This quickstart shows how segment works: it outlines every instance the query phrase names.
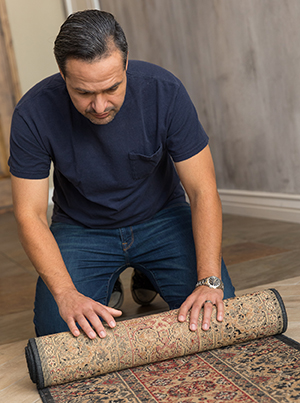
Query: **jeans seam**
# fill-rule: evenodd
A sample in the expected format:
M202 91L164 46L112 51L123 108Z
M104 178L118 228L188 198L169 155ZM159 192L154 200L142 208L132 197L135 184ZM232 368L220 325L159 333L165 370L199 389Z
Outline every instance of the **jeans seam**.
M129 246L127 242L124 242L123 233L122 234L122 229L120 229L120 231L122 242L122 248L124 252L128 251L130 249L134 242L134 236L133 229L130 225L131 239Z

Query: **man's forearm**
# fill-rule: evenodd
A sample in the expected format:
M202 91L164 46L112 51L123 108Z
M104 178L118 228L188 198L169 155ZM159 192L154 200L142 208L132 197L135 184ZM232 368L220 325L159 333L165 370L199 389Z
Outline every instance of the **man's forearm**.
M20 239L25 251L39 274L51 292L55 299L62 295L67 290L76 289L66 268L58 246L46 222L37 216L29 216L25 218L17 219Z
M101 316L111 328L116 325L114 317L120 316L123 312L105 306L78 292L65 266L58 246L46 222L38 217L28 217L18 221L20 234L20 238L24 248L39 274L51 292L57 303L61 317L67 324L70 330L74 336L79 336L80 332L77 326L77 322L81 328L91 339L95 338L97 333L101 337L105 337L106 332L100 319Z
M196 251L198 280L214 275L221 278L221 255L222 233L222 209L220 199L217 191L211 194L199 196L191 200L190 201L191 205L193 232Z

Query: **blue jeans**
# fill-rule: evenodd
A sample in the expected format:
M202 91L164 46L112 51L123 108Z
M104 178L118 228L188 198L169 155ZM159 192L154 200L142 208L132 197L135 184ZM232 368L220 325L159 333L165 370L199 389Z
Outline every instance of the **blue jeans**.
M150 280L157 291L168 304L170 309L179 308L186 298L194 290L197 279L195 250L192 230L190 205L183 203L166 208L147 221L133 226L116 229L91 229L80 226L60 223L51 224L51 230L58 244L65 263L77 290L83 294L105 305L109 302L114 284L120 274L128 267L136 268L145 274ZM60 332L69 330L67 325L60 316L56 302L40 277L37 283L35 305L35 313L34 322L38 336ZM225 265L222 260L222 279L225 285L224 298L234 297L234 289Z

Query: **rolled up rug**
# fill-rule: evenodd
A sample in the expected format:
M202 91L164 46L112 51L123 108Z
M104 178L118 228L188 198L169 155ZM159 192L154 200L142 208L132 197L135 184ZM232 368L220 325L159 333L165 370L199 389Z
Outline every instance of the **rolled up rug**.
M189 330L189 319L184 324L177 321L178 309L148 316L118 322L114 329L106 328L107 335L104 339L98 338L91 340L83 334L76 338L69 332L34 338L30 339L25 350L29 373L32 381L37 384L38 389L93 377L103 374L183 356L282 333L287 329L287 317L284 305L280 295L276 290L272 289L225 300L225 314L223 322L217 322L216 317L216 310L214 306L210 329L206 331L201 330L202 312L199 317L199 325L197 331L193 332Z

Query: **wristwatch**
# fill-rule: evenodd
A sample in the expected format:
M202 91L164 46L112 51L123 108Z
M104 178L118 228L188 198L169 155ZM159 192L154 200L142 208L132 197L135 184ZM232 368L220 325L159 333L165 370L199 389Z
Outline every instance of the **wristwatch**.
M224 286L223 282L217 277L215 276L211 276L206 278L205 278L198 281L196 284L195 288L202 285L208 286L210 288L216 289L220 289L224 290Z

